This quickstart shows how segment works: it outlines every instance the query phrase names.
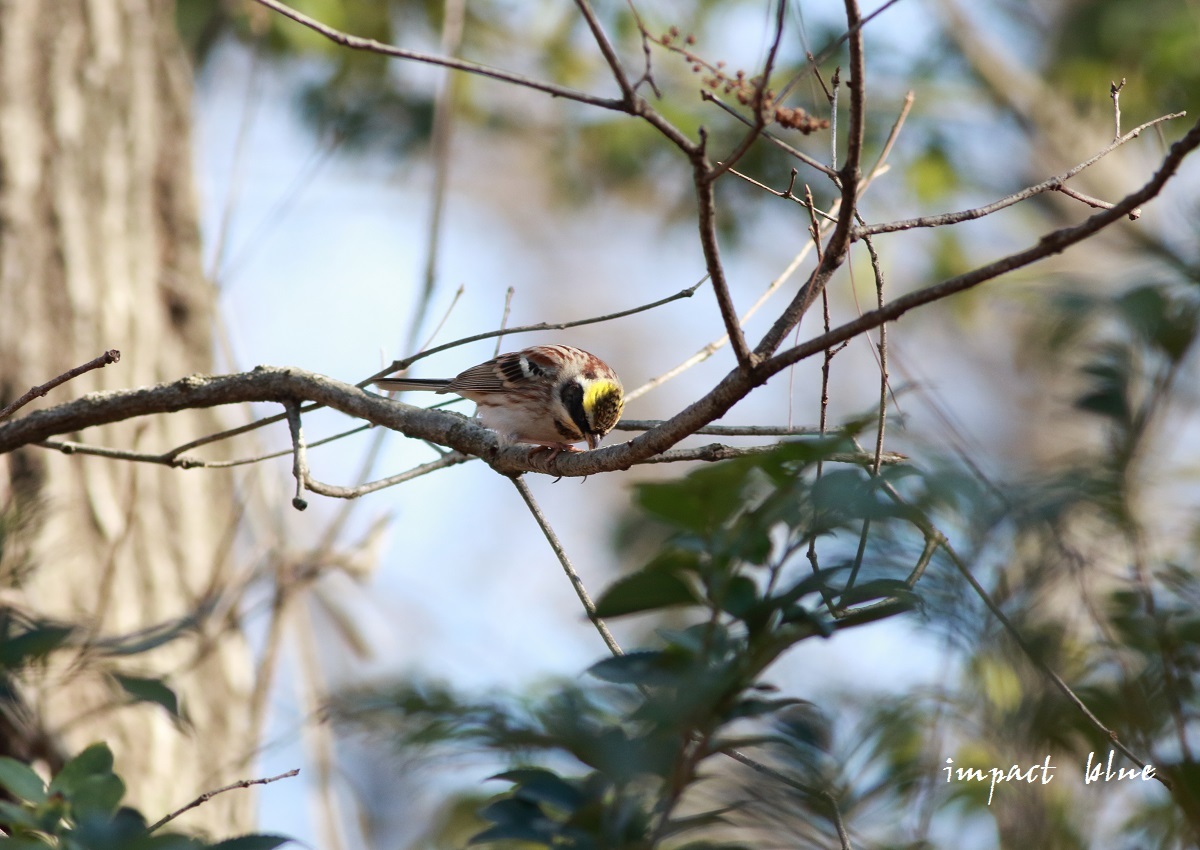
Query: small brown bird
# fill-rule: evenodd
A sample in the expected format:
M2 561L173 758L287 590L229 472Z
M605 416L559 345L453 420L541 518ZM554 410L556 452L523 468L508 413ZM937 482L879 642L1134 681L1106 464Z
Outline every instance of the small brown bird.
M384 390L422 390L457 394L476 403L478 416L482 425L499 433L502 441L527 443L548 447L555 451L579 451L571 444L583 441L593 450L619 421L624 405L623 387L615 371L595 355L570 346L552 344L535 346L503 355L468 369L451 380L419 379L378 379L374 384Z

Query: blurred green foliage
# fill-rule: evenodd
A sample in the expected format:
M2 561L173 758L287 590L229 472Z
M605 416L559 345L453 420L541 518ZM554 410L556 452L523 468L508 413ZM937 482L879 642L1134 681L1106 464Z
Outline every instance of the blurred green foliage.
M50 847L65 850L271 850L289 842L287 838L256 833L214 843L184 834L151 830L141 812L121 804L127 786L115 770L110 748L101 741L66 759L52 730L44 729L36 707L27 702L22 684L27 677L38 673L56 655L73 654L75 666L101 668L123 696L113 703L143 702L161 706L184 731L188 725L174 690L162 678L127 674L113 666L113 659L142 654L186 633L177 623L127 639L99 640L87 637L82 626L48 620L0 603L0 754L0 841L11 850L33 850ZM21 525L0 520L0 552L20 546ZM53 774L47 783L34 767Z
M827 721L804 699L781 694L763 677L781 656L800 642L909 611L919 605L912 563L899 564L874 545L859 546L859 533L867 520L895 554L907 536L918 553L928 525L899 489L922 501L920 476L896 466L875 477L862 468L816 469L855 449L852 439L838 437L791 442L769 453L714 464L675 481L640 485L636 500L642 513L668 531L668 539L645 565L614 582L597 601L597 615L608 618L676 611L676 627L658 629L651 645L597 662L589 671L597 685L562 685L545 698L472 700L428 683L346 694L333 705L333 717L356 728L383 730L400 746L480 748L509 754L514 767L493 777L511 786L479 811L488 825L473 842L518 841L544 846L598 847L713 846L711 832L733 821L738 805L728 800L709 807L682 806L709 773L734 766L727 753L769 746L820 752L828 747ZM809 792L827 824L832 810L815 784ZM820 541L835 563L823 567L810 548ZM801 789L814 777L790 780Z

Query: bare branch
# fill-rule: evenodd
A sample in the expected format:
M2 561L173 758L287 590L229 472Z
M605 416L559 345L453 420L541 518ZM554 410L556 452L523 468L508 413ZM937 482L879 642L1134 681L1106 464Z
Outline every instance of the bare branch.
M1186 155L1200 145L1200 124L1196 124L1182 139L1172 145L1159 170L1143 188L1129 195L1110 209L1095 214L1080 224L1059 229L1043 236L1035 246L1008 256L964 274L895 299L882 308L864 314L856 319L780 354L763 365L773 371L819 352L831 341L842 341L900 316L912 309L966 290L1006 273L1061 252L1100 231L1157 195L1175 172Z
M633 87L629 81L613 46L587 0L576 0L576 4L584 18L595 40L611 70L616 81L627 103L631 103L635 96Z
M837 172L832 168L784 141L776 135L765 129L759 134L777 147L812 168L823 173L827 176L836 180ZM748 126L753 126L753 122L714 95L710 91L701 90L701 98L716 105Z
M650 310L684 298L690 298L708 279L707 275L697 283L674 294L643 305L612 313L571 321L556 323L541 323L513 328L499 328L495 330L473 335L424 350L407 358L395 361L384 370L358 383L358 387L366 387L378 378L406 369L419 360L440 352L481 340L504 336L551 330L559 330L614 320Z
M1114 141L1092 157L1059 175L983 206L959 212L856 227L851 234L852 241L865 236L928 227L936 227L978 219L1039 194L1050 191L1066 191L1063 186L1066 181L1098 161L1116 148L1139 136L1143 130L1163 122L1186 116L1184 111L1161 116L1138 127ZM1100 201L1093 203L1089 200L1090 205L1105 209L1111 209L1113 205ZM1127 213L1132 220L1138 218L1136 207Z
M715 188L713 182L707 179L708 164L701 154L694 162L694 178L697 196L700 239L707 267L722 318L740 368L747 369L754 363L738 318L721 261L717 237L715 202Z
M0 424L0 453L84 428L152 414L252 401L284 402L290 400L315 402L416 437L484 458L497 471L506 474L532 470L562 476L582 476L629 467L667 449L691 433L721 417L752 390L789 365L919 307L973 287L1007 272L1060 252L1102 230L1157 195L1176 172L1184 158L1200 144L1199 123L1171 147L1157 172L1143 187L1109 209L1098 212L1080 224L1053 231L1027 249L938 284L904 295L835 329L778 354L749 370L735 369L706 394L675 417L622 445L550 458L518 446L499 447L494 434L453 413L411 407L325 377L293 369L260 368L246 374L217 377L192 376L171 384L120 392L95 393L52 408L36 411L18 420Z
M59 451L64 454L79 454L135 462L155 464L181 469L220 469L255 464L292 454L293 450L289 449L232 460L207 460L190 455L158 454L131 451L87 444L71 441L44 440L35 444L40 447ZM372 424L364 424L306 444L309 449L345 438L372 428Z
M816 436L820 434L819 429L814 427L802 428L794 428L787 426L741 426L707 425L691 432L696 435L743 436ZM664 420L632 420L624 419L616 426L616 430L637 431L646 431L661 425Z
M320 482L309 476L304 483L309 491L328 497L344 499L354 499L390 487L398 485L433 472L461 464L477 458L453 451L442 455L437 459L392 476L353 487L341 487Z
M309 476L299 406L299 402L289 400L284 402L285 411L293 446L293 475L296 481L296 490L292 502L293 507L299 511L305 510L309 504L303 498L305 484Z
M629 111L624 100L598 97L566 87L477 63L459 59L431 55L386 44L367 38L350 35L326 25L276 0L254 0L260 4L308 28L330 40L349 49L362 51L449 68L536 90L558 97L610 110Z
M145 831L152 833L184 813L203 804L212 798L222 793L232 790L246 788L257 785L266 785L284 779L294 777L300 773L299 769L293 769L273 777L245 780L240 780L229 785L204 793L185 806L167 815L149 827Z
M112 349L88 362L64 372L47 383L33 387L20 397L0 410L0 421L6 419L35 398L44 397L54 388L87 372L114 363L119 362L121 354L118 350Z
M767 124L767 106L770 77L774 67L781 42L786 18L787 0L776 0L777 8L774 33L763 70L759 77L751 102L754 116L749 131L743 138L732 153L721 161L709 172L708 180L715 181L740 160L748 151L764 130Z
M597 615L595 606L580 577L574 568L559 539L538 505L524 479L518 475L511 479L562 566L581 602L588 617L613 655L618 656L623 655L623 651L609 630L605 622Z
M732 458L753 456L769 453L784 443L776 443L760 446L738 447L714 443L699 447L668 450L640 462L640 465L679 462L716 462ZM891 452L876 454L872 452L861 452L857 453L835 453L824 458L824 462L848 464L869 468L873 466L877 456L882 464L891 465L902 463L908 459L905 455Z
M1113 102L1114 116L1114 140L1121 138L1121 115L1119 101L1120 92L1124 87L1126 83L1126 79L1122 78L1120 83L1113 82L1110 89L1110 96Z
M635 399L688 370L693 366L708 359L729 341L729 335L725 334L706 345L695 354L671 369L651 379L639 387L626 393L626 401ZM812 246L810 242L804 246L779 276L772 280L761 296L738 320L742 327L792 275L807 255Z
M1054 188L1060 193L1079 201L1095 209L1110 209L1114 206L1112 203L1100 200L1060 184ZM1140 208L1136 208L1128 213L1128 218L1135 221L1140 218L1141 212Z
M808 280L761 340L754 353L758 358L765 358L774 353L785 337L799 322L824 288L831 276L842 264L849 249L851 225L854 219L861 176L860 168L865 120L865 86L861 28L862 22L856 0L844 0L849 28L850 78L847 84L850 91L849 126L847 137L847 152L845 166L838 171L841 193L841 204L838 210L838 220L826 246L824 256Z

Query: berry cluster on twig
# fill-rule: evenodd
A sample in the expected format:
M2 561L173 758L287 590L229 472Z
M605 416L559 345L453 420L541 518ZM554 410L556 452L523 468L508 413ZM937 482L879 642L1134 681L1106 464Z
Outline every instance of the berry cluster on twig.
M787 106L777 102L777 93L766 86L761 76L747 77L745 70L738 70L732 75L726 71L724 62L709 63L690 49L697 42L693 34L683 35L677 26L672 26L667 32L656 38L650 37L653 41L666 49L679 54L690 64L692 72L703 75L700 80L707 89L727 95L733 95L742 106L758 108L764 123L780 125L807 135L830 127L830 120L815 117L802 107Z

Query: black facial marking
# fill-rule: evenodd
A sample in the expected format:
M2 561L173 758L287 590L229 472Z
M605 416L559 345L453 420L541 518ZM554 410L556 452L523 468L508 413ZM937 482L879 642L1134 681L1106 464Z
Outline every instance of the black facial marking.
M578 381L572 380L564 384L560 391L560 397L572 420L578 428L578 434L588 434L590 429L583 405L584 388Z

